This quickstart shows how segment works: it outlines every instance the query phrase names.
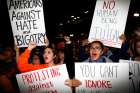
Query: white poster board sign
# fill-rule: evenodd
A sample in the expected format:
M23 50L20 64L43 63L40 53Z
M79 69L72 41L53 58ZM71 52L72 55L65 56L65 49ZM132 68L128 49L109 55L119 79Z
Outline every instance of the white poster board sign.
M30 72L20 74L16 75L16 76L20 90L21 93L72 93L71 88L68 86L67 86L64 84L66 79L69 79L67 71L66 66L65 64L61 65L60 65L48 68L38 70Z
M129 76L128 78L129 72L129 65L126 63L76 63L75 66L75 78L81 81L82 83L82 85L76 88L76 93L128 93L129 87Z
M124 60L119 60L120 63L129 63L129 79L130 83L129 81L130 85L129 83L130 86L130 90L129 93L140 93L140 62L136 61Z
M34 41L38 46L45 45L45 37L46 39L45 28L44 18L43 9L43 4L42 0L26 0L28 1L24 0L7 0L7 4L9 12L9 15L11 23L13 34L16 46L19 47L27 47L29 42L32 41Z
M92 22L90 31L88 41L89 39L89 43L90 42L97 40L101 41L105 44L103 45L119 48L121 48L122 42L119 38L124 32L126 23L127 16L129 8L130 2L130 0L97 0L94 13Z

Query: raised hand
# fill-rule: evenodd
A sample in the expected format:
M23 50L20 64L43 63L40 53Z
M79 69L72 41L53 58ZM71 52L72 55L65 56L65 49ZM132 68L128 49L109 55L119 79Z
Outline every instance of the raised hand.
M123 33L119 38L122 42L123 44L126 40L126 37Z
M35 42L30 42L28 46L28 50L31 50L37 46Z

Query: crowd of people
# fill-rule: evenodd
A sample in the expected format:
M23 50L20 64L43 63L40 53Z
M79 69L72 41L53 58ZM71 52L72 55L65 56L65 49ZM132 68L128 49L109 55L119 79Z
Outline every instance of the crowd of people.
M129 39L124 35L123 34L120 38L123 42L121 49L104 46L102 42L100 41L94 41L90 43L88 42L87 38L80 40L80 43L77 44L77 42L71 40L71 38L67 35L61 40L60 40L56 43L49 43L49 40L46 40L46 46L38 47L35 42L30 42L27 48L22 52L20 52L20 49L15 49L9 46L0 49L0 91L3 91L3 93L10 93L8 92L15 93L19 93L19 90L15 75L19 73L27 72L39 69L46 68L58 65L65 64L66 64L68 71L70 79L66 80L65 84L71 87L76 87L82 83L78 80L74 78L74 63L77 62L88 62L93 63L91 62L102 63L115 63L119 62L119 59L132 60L140 62L140 27L137 27L134 32L133 34L133 38Z

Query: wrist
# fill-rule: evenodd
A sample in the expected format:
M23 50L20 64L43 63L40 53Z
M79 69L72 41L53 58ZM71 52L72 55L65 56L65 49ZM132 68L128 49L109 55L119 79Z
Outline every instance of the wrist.
M27 49L30 51L33 49L28 47Z

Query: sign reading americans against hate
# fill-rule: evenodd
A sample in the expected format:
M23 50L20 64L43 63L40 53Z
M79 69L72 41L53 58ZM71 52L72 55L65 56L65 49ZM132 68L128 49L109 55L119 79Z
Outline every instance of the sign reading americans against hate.
M45 31L44 15L43 12L43 4L42 0L7 0L8 9L9 11L9 15L13 32L13 36L14 36L15 43L17 46L18 47L27 47L29 42L31 41L35 42L38 46L44 45L45 43L46 36Z

